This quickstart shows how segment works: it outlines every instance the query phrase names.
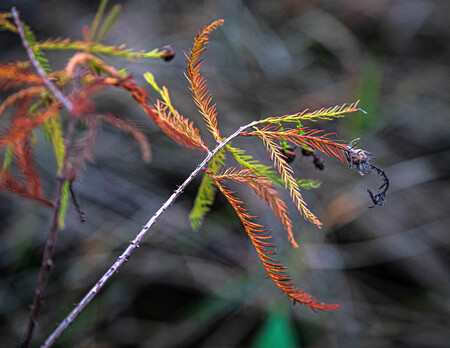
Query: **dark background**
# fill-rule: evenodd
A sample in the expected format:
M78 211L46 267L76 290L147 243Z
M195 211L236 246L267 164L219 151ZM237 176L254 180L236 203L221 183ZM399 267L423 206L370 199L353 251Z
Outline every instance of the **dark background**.
M325 224L321 231L304 221L288 202L300 249L291 248L279 223L271 217L266 207L248 194L248 190L231 185L247 203L248 208L270 227L278 244L279 259L287 265L296 284L323 301L342 304L340 311L315 313L308 308L295 306L265 276L265 272L234 212L222 197L218 198L200 231L192 231L187 220L201 177L197 178L154 228L134 254L58 341L57 347L184 347L209 346L394 347L445 347L450 340L449 204L450 191L449 178L450 142L449 120L450 34L450 2L426 0L293 1L132 1L112 1L123 5L123 13L104 42L146 51L171 43L178 53L174 61L105 59L118 68L127 68L143 86L142 72L152 71L160 85L168 86L174 104L201 129L204 138L213 143L191 99L183 73L185 62L182 52L188 50L197 31L217 18L225 18L225 25L213 33L206 53L203 71L218 108L219 125L224 136L252 120L361 100L360 106L368 112L332 122L321 122L311 125L337 133L347 141L361 136L360 145L377 157L373 163L383 168L391 180L386 206L371 209L365 188L381 185L376 175L361 176L336 160L326 158L324 172L314 169L309 158L294 161L296 176L321 179L321 188L303 193L311 208ZM151 216L204 157L202 153L179 147L161 132L125 92L110 89L95 98L99 109L132 119L148 137L154 154L151 164L142 163L137 144L129 137L105 125L98 139L95 162L74 186L89 221L80 225L73 210L69 210L66 229L59 233L53 267L36 330L36 344L40 344L111 264ZM0 193L0 347L18 346L24 332L51 213L48 209L10 194ZM63 37L81 39L81 26L90 24L98 5L96 1L1 1L3 12L15 5L40 39ZM55 164L48 144L40 140L36 153L46 191L51 196L55 189ZM17 36L2 32L0 36L1 61L27 59ZM258 142L239 138L235 143L269 164L264 147ZM63 68L70 53L49 52L47 56L53 69Z

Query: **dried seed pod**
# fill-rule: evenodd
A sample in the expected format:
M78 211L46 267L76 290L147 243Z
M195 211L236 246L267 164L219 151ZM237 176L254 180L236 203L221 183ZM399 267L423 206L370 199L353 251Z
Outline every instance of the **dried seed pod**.
M323 158L320 157L314 154L314 158L313 163L317 169L322 170L324 170L324 162Z
M295 160L296 156L295 151L294 153L295 148L289 147L288 147L285 149L281 148L280 150L283 155L285 158L285 162L289 164L290 163L291 163Z
M162 52L163 50L164 52L161 56L165 61L169 61L173 59L175 56L175 51L171 45L166 45L161 48Z
M313 155L314 151L313 150L309 150L302 148L302 155L306 157L309 156Z

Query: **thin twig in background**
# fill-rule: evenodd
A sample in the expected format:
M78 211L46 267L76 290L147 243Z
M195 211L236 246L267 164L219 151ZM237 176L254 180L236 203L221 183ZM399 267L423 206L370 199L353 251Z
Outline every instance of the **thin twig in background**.
M57 233L58 225L58 217L60 212L62 192L63 185L66 180L66 172L69 150L71 146L73 137L75 119L69 116L67 135L65 144L66 150L61 176L58 178L58 182L52 220L44 249L43 257L34 293L34 297L29 317L26 331L22 345L22 348L26 348L30 346L40 306L41 298L47 282L50 269L53 264L53 256ZM21 39L30 60L33 65L46 86L54 95L57 100L71 113L73 109L73 105L51 81L47 76L37 60L25 36L17 9L13 7L11 11Z
M12 7L11 11L20 36L22 41L22 43L26 50L31 62L37 71L39 75L43 80L44 83L47 87L54 95L64 106L71 114L73 107L72 102L67 99L62 93L50 80L42 68L34 55L33 51L30 46L23 30L19 15L15 7Z
M219 143L213 151L209 152L205 159L204 159L188 177L159 209L130 243L126 250L121 254L117 260L95 284L72 311L70 313L58 326L41 347L51 347L56 340L98 293L105 284L123 263L127 261L134 249L138 248L141 241L157 220L178 197L195 177L198 174L202 171L217 152L233 139L240 135L243 131L259 123L259 121L254 121L249 124L241 127L238 130L223 141Z

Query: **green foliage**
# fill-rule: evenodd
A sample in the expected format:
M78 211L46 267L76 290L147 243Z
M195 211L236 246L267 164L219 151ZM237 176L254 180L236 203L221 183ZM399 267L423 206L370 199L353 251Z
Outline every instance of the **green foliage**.
M312 189L316 189L320 187L321 183L321 181L320 180L312 179L297 179L296 181L298 186L304 189L308 189L308 190Z
M59 114L58 114L43 123L43 127L44 133L47 139L52 143L53 149L57 163L58 167L58 175L61 174L60 172L63 166L64 159L65 153L65 146L62 128L61 121Z
M264 123L276 123L280 124L280 122L293 122L297 123L303 120L313 121L322 120L331 120L334 118L339 118L343 117L347 114L352 113L358 111L366 112L360 108L357 107L359 101L346 106L346 104L334 106L326 109L324 108L309 113L307 109L301 112L295 114L276 117L271 117L264 119L259 122Z
M148 52L142 51L135 52L130 49L126 49L125 46L106 46L98 42L94 43L83 41L72 41L69 39L51 39L36 44L35 47L41 50L73 50L88 51L92 53L96 53L107 54L113 56L123 57L128 59L147 58L160 58L164 51L160 51L157 49Z
M196 230L201 227L205 214L210 211L210 208L214 202L216 192L217 188L208 174L204 173L203 177L196 196L194 204L189 216L190 222L192 229ZM212 173L217 174L224 164L225 158L225 153L223 149L215 155L208 165L208 170Z
M356 94L363 104L367 113L364 118L351 118L347 120L349 127L349 137L353 138L371 130L379 119L375 120L374 115L377 115L377 109L383 74L383 67L381 62L375 57L371 57L364 66L361 74Z
M108 0L101 0L101 2L98 9L94 19L91 25L89 33L91 35L89 35L91 39L94 38L99 27L101 21L108 2Z
M245 150L237 148L227 144L226 149L230 152L241 167L248 168L257 175L266 177L279 187L284 188L285 184L280 174L271 167L261 164L258 160L254 159L251 155L245 153ZM319 187L321 183L319 180L309 179L296 179L298 186L304 189L315 189Z
M40 48L36 45L37 41L35 35L27 25L23 24L22 26L24 31L25 36L37 60L42 68L45 72L49 72L51 71L48 59L45 57Z
M10 166L12 161L13 153L12 149L12 145L7 145L6 149L5 150L4 158L2 167L3 171L6 171Z
M62 186L61 201L60 209L58 219L58 224L61 229L65 229L65 218L69 204L69 195L70 197L69 182L67 181L65 182L64 182Z
M121 10L121 6L119 5L115 5L111 10L107 17L104 21L97 34L95 38L94 36L95 41L101 41L107 34L117 19L120 14Z
M17 33L17 29L8 19L12 17L10 13L0 13L0 30L5 31L10 31L14 33Z

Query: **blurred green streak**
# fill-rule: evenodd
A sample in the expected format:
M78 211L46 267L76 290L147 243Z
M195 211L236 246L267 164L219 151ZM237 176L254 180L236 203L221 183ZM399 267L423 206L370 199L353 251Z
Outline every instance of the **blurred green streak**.
M347 127L348 136L354 138L370 131L374 128L375 124L379 118L376 114L377 110L382 80L383 70L383 66L380 60L375 57L370 57L367 61L361 72L361 74L356 94L355 100L360 100L359 106L367 112L367 114L357 117L349 117L348 119L348 129Z
M268 317L256 334L256 337L252 345L253 348L278 347L302 347L295 332L295 328L290 318L288 309L285 304L280 306L274 306L268 313Z

